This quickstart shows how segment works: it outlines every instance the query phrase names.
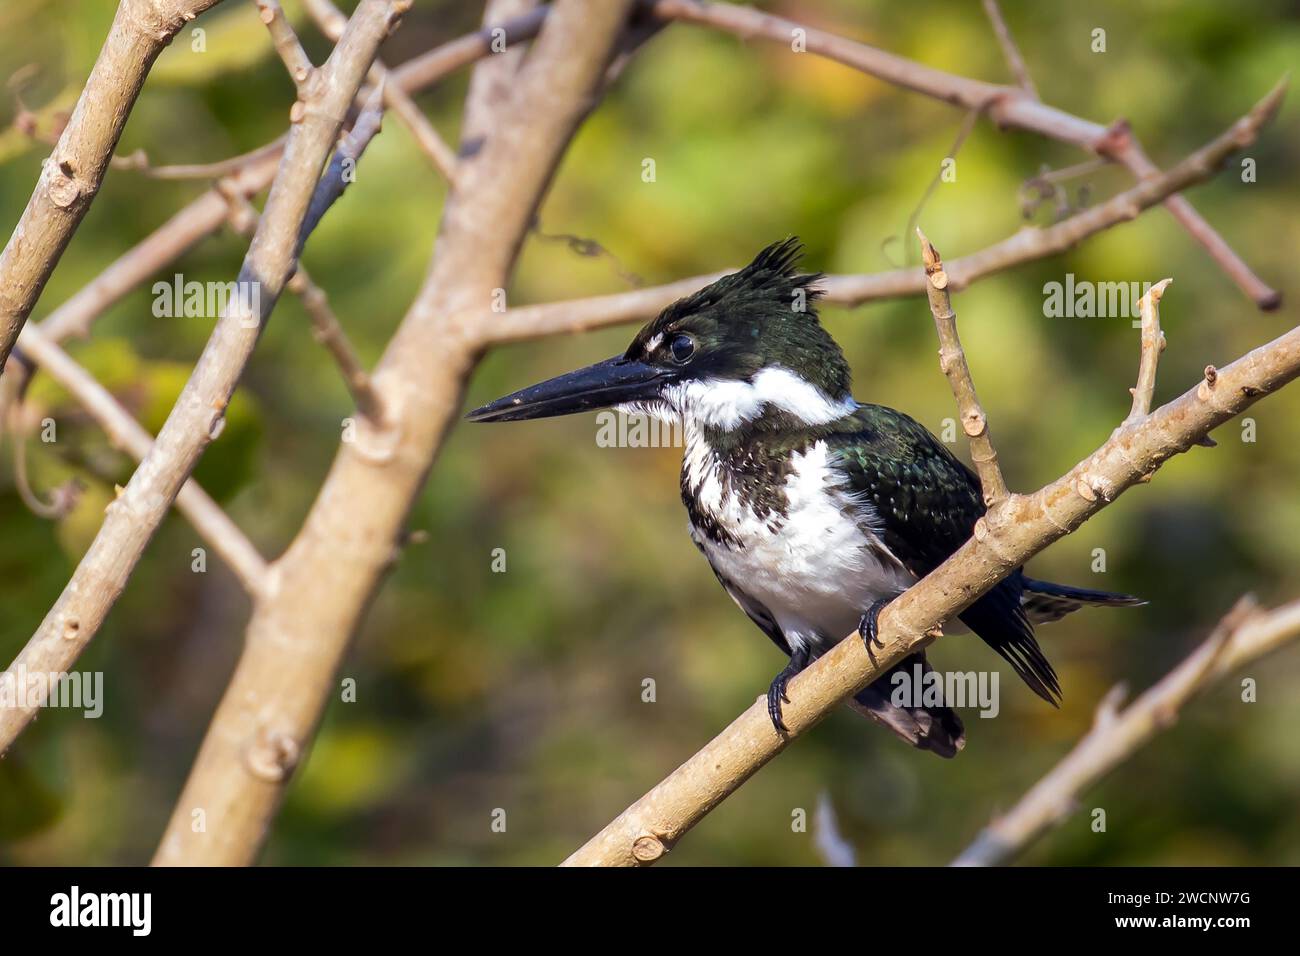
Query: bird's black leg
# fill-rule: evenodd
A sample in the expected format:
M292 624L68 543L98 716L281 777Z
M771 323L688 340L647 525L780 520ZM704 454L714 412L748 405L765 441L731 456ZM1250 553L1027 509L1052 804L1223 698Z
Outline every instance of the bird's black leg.
M785 734L789 731L782 720L782 701L790 701L785 691L789 681L807 666L811 657L810 649L806 645L798 648L792 653L789 664L772 680L767 693L767 705L769 716L776 731L781 734Z
M872 603L863 615L860 621L858 630L863 639L866 650L873 664L875 665L874 648L884 647L878 636L878 618L881 611L893 598L877 599Z

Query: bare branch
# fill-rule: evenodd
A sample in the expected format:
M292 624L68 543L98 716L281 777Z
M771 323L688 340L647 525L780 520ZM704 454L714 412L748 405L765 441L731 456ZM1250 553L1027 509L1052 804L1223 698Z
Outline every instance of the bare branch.
M494 41L507 48L536 38L552 8L547 5L516 18L473 32L438 47L409 61L394 69L395 78L403 90L422 89L431 85L443 76L492 54Z
M466 34L415 57L390 71L393 84L408 94L432 87L448 74L493 53L493 45L503 45L507 50L536 36L550 8L543 7L522 16ZM126 157L116 157L114 163L120 168L137 170L155 178L174 179L209 178L231 175L270 156L278 158L286 140L282 137L251 151L213 163L151 166L146 156L138 152ZM268 174L253 192L266 187L271 180Z
M1165 173L1143 181L1101 203L1046 228L1026 226L1012 236L975 253L948 261L945 268L950 293L960 291L987 275L1063 252L1097 233L1130 220L1177 191L1209 179L1230 154L1253 143L1264 125L1277 113L1286 89L1285 82L1278 84L1244 116L1223 133ZM715 273L676 281L667 285L602 296L513 308L482 325L491 343L502 344L557 334L591 330L625 322L646 321L678 298L699 290L725 273ZM907 268L872 274L827 276L822 282L824 301L853 306L873 301L922 294L928 285L923 268Z
M160 434L119 497L109 505L102 526L58 600L12 666L14 670L57 672L66 671L96 634L161 521L207 445L220 434L227 405L257 341L261 328L294 268L300 245L300 229L323 167L338 134L341 121L383 39L409 4L408 0L363 0L338 46L291 111L293 127L261 221L238 277L239 302L228 304ZM37 707L28 700L16 706L0 706L0 754L7 749L35 715Z
M272 39L274 48L284 64L298 90L302 92L315 68L311 62L277 0L253 0L259 11L260 19L267 27Z
M1160 353L1166 348L1166 341L1160 326L1158 305L1162 296L1172 279L1166 278L1149 289L1139 300L1138 304L1141 321L1141 356L1137 384L1131 391L1133 399L1131 412L1126 420L1126 424L1136 423L1149 414L1152 402Z
M1157 175L1159 170L1147 157L1123 120L1107 128L1044 104L1018 87L994 84L952 74L858 42L751 8L727 3L708 3L697 0L650 0L654 16L699 23L747 37L762 37L787 45L795 28L803 31L807 51L821 55L892 84L968 109L984 111L999 128L1020 128L1065 142L1121 163L1140 181ZM1183 197L1172 196L1165 201L1172 214L1260 309L1274 309L1281 303L1280 294L1263 282Z
M517 74L523 62L524 50L520 45L493 54L479 61L472 72L464 106L461 127L461 153L470 155L482 148L483 143L508 106ZM486 29L493 24L524 15L538 8L538 0L488 0L484 7L483 24Z
M412 134L417 144L434 166L448 181L454 183L456 162L455 153L399 83L390 81L391 73L378 59L370 72L371 82L382 89L384 102L399 118ZM346 17L328 0L304 0L305 7L322 32L330 39L337 41L346 23Z
M312 323L314 337L328 352L335 362L359 412L373 423L383 427L384 412L381 398L345 331L329 304L327 294L313 281L301 265L287 286L299 296Z
M988 866L1007 861L1070 814L1078 795L1093 785L1174 723L1181 710L1191 699L1229 674L1300 638L1300 601L1296 601L1263 613L1248 596L1239 601L1195 651L1121 713L1117 710L1120 687L1113 690L1101 704L1093 729L1008 812L997 817L953 863L957 866Z
M215 179L226 177L268 158L278 159L285 143L283 137L249 152L212 163L152 166L145 151L138 149L128 155L114 155L112 165L114 169L138 172L152 178L166 180Z
M312 323L314 338L324 346L337 365L359 411L374 422L382 421L382 406L369 376L341 324L331 308L326 293L313 282L304 266L300 264L287 284L288 290L299 297ZM253 235L259 218L257 211L248 200L241 196L231 194L229 220L232 228L241 235Z
M0 256L0 371L4 366L19 332L34 307L48 279L98 191L116 143L153 62L180 28L220 0L122 0L102 49L73 112L42 172L34 191L10 239Z
M978 400L968 363L960 341L948 290L948 279L938 252L918 227L916 231L920 241L923 266L928 280L927 293L940 344L940 367L947 378L957 404L960 421L969 441L972 459L981 482L984 504L989 507L1007 496L1008 490L1000 470L996 451L989 432L986 416Z
M83 406L109 437L111 444L141 462L148 455L154 439L119 402L85 369L64 352L38 324L28 324L20 334L19 347ZM254 599L266 588L268 568L265 561L240 529L191 477L184 483L176 497L176 507L203 539L233 572L246 592Z
M241 156L205 166L151 168L150 174L166 178L167 171L176 171L176 178L222 177L216 187L205 192L108 267L99 276L46 318L45 332L58 343L70 335L86 336L95 319L130 291L207 236L217 232L228 219L227 195L238 194L248 198L265 189L274 177L284 146L283 138ZM433 86L451 72L490 53L491 29L473 32L425 53L390 71L390 84L410 93ZM547 12L543 9L498 26L507 45L525 42L535 36Z
M311 739L356 625L403 539L402 526L436 452L460 408L464 384L480 353L472 326L506 280L541 197L570 138L593 102L631 3L556 0L524 66L508 115L478 153L461 159L457 175L457 200L446 207L431 271L376 370L373 382L383 397L387 417L383 428L360 420L354 440L342 444L330 472L297 538L274 567L279 593L255 607L241 661L219 707L154 860L160 864L239 864L255 859L289 779ZM207 832L195 833L190 824L193 807L206 810Z
M640 865L657 861L679 838L794 739L819 721L834 707L930 640L933 629L954 617L1005 576L1054 541L1071 532L1132 485L1150 477L1168 459L1186 450L1216 427L1300 375L1300 328L1296 328L1216 372L1213 385L1204 382L1135 424L1122 426L1094 453L1051 484L1030 495L1008 495L976 523L973 536L943 564L888 605L878 619L883 648L869 657L858 634L850 635L791 681L783 716L790 733L780 736L772 727L762 697L708 744L565 861L569 865Z
M1009 67L1019 86L1035 100L1039 99L1038 92L999 8L996 0L983 0L983 6L986 14L990 21Z
M41 323L45 335L53 341L60 342L70 337L86 337L95 320L128 294L215 231L224 220L226 205L220 193L214 189L203 194L104 269L99 275L48 315ZM268 167L272 174L276 163L270 163Z

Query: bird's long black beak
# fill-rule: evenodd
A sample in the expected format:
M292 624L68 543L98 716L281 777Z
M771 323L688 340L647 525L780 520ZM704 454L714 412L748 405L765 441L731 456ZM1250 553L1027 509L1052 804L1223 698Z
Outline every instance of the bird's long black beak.
M465 418L475 422L499 422L558 416L656 398L673 374L671 370L624 358L619 356L551 379L513 393L469 412Z

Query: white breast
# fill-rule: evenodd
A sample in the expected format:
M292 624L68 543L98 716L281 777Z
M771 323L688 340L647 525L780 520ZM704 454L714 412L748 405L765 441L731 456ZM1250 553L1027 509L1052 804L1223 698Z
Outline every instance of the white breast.
M792 646L810 644L819 653L854 630L867 607L878 598L894 596L916 581L889 554L873 529L878 527L870 506L847 493L838 472L829 466L826 442L818 442L794 457L784 488L788 501L785 518L759 516L735 494L723 496L722 464L693 428L688 427L684 468L690 489L698 488L698 509L715 521L729 539L727 543L714 542L692 524L691 535L722 576L769 609Z

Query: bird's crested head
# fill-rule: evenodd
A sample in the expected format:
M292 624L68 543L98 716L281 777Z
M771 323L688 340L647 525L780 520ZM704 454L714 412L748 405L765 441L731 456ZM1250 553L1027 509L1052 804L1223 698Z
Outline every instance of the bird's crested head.
M844 416L853 410L849 369L840 348L822 326L816 312L820 274L799 274L796 268L802 249L797 239L790 238L764 248L749 265L668 306L641 329L623 355L525 389L469 413L471 420L494 421L541 417L612 406L727 430L760 419L815 426Z

